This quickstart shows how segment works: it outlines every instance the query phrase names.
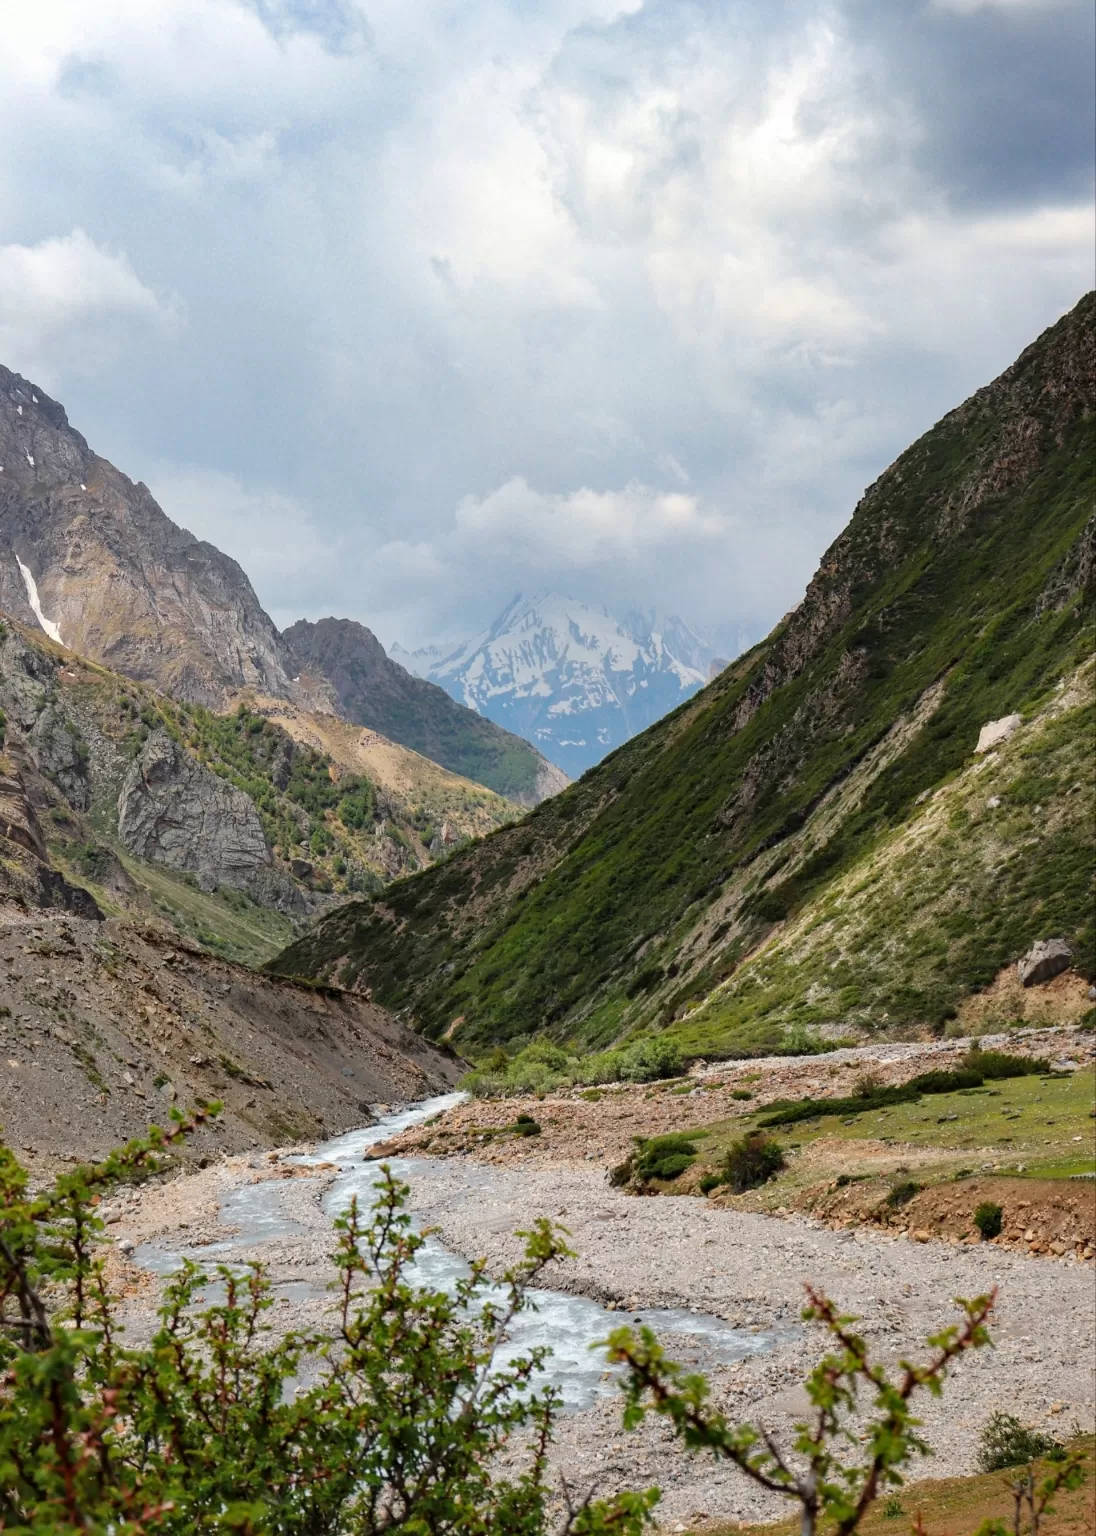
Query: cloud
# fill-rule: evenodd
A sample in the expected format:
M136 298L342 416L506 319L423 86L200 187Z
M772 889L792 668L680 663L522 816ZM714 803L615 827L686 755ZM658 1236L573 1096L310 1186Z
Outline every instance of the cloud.
M138 278L125 254L102 249L80 228L65 236L47 238L33 245L0 244L0 356L12 367L48 385L76 370L91 371L102 365L104 350L117 355L149 336L171 336L183 322L180 301L158 295Z
M0 356L46 383L96 448L154 487L171 513L239 558L277 620L342 611L409 643L476 629L519 587L557 583L592 602L683 610L698 623L767 626L792 604L865 485L918 433L1004 366L1092 283L1092 8L1081 0L808 0L704 7L671 0L469 0L458 8L411 0L46 0L13 14L0 64L0 130L9 149L0 174Z

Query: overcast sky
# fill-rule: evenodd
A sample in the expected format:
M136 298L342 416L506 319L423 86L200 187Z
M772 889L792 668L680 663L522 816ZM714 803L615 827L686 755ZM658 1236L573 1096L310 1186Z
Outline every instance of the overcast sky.
M0 33L0 359L55 393L92 446L151 487L170 516L240 559L277 623L332 613L366 621L386 643L451 638L481 626L515 591L551 586L620 611L636 604L760 633L793 604L862 490L912 438L1002 367L1093 284L1092 0L180 0L36 0L3 8Z

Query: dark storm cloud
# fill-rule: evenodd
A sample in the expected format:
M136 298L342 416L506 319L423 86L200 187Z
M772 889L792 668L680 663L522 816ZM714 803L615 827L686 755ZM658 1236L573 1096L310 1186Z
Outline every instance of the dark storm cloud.
M998 211L1036 201L1072 201L1091 194L1093 167L1093 82L1096 69L1096 7L1067 0L1031 4L950 6L916 0L853 0L847 11L851 34L871 47L878 70L877 82L913 109L924 135L915 160L960 208Z

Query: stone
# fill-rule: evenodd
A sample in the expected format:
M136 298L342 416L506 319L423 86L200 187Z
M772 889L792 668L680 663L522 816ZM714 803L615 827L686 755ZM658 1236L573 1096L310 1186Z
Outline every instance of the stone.
M1001 797L996 795L988 796L986 803L987 809L992 810L998 809L1002 803Z
M1072 958L1072 951L1062 938L1054 938L1038 941L1016 964L1021 983L1025 988L1044 983L1069 968Z
M981 728L975 750L979 754L983 754L1007 741L1024 722L1020 714L1012 714L996 720L988 722Z
M911 1240L918 1243L927 1243L931 1241L931 1233L923 1229L915 1229L910 1234Z

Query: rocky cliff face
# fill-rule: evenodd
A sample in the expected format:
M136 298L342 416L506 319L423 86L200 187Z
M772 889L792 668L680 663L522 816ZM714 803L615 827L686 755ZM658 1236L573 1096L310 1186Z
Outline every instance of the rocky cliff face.
M161 728L151 734L125 776L118 802L118 832L128 850L153 863L196 875L201 888L211 891L222 885L248 892L259 904L298 914L306 909L300 892L288 877L275 871L271 849L254 801L244 793L199 764Z
M92 450L68 422L63 408L24 378L0 366L0 608L70 648L180 697L215 708L243 685L286 696L294 691L278 634L238 563L169 520L143 484L136 484Z
M355 621L326 618L316 623L297 621L283 636L297 667L329 680L340 710L351 721L374 730L455 772L485 785L519 804L534 805L565 786L567 778L527 742L452 699L441 687L417 677L389 658L377 638L366 628Z

